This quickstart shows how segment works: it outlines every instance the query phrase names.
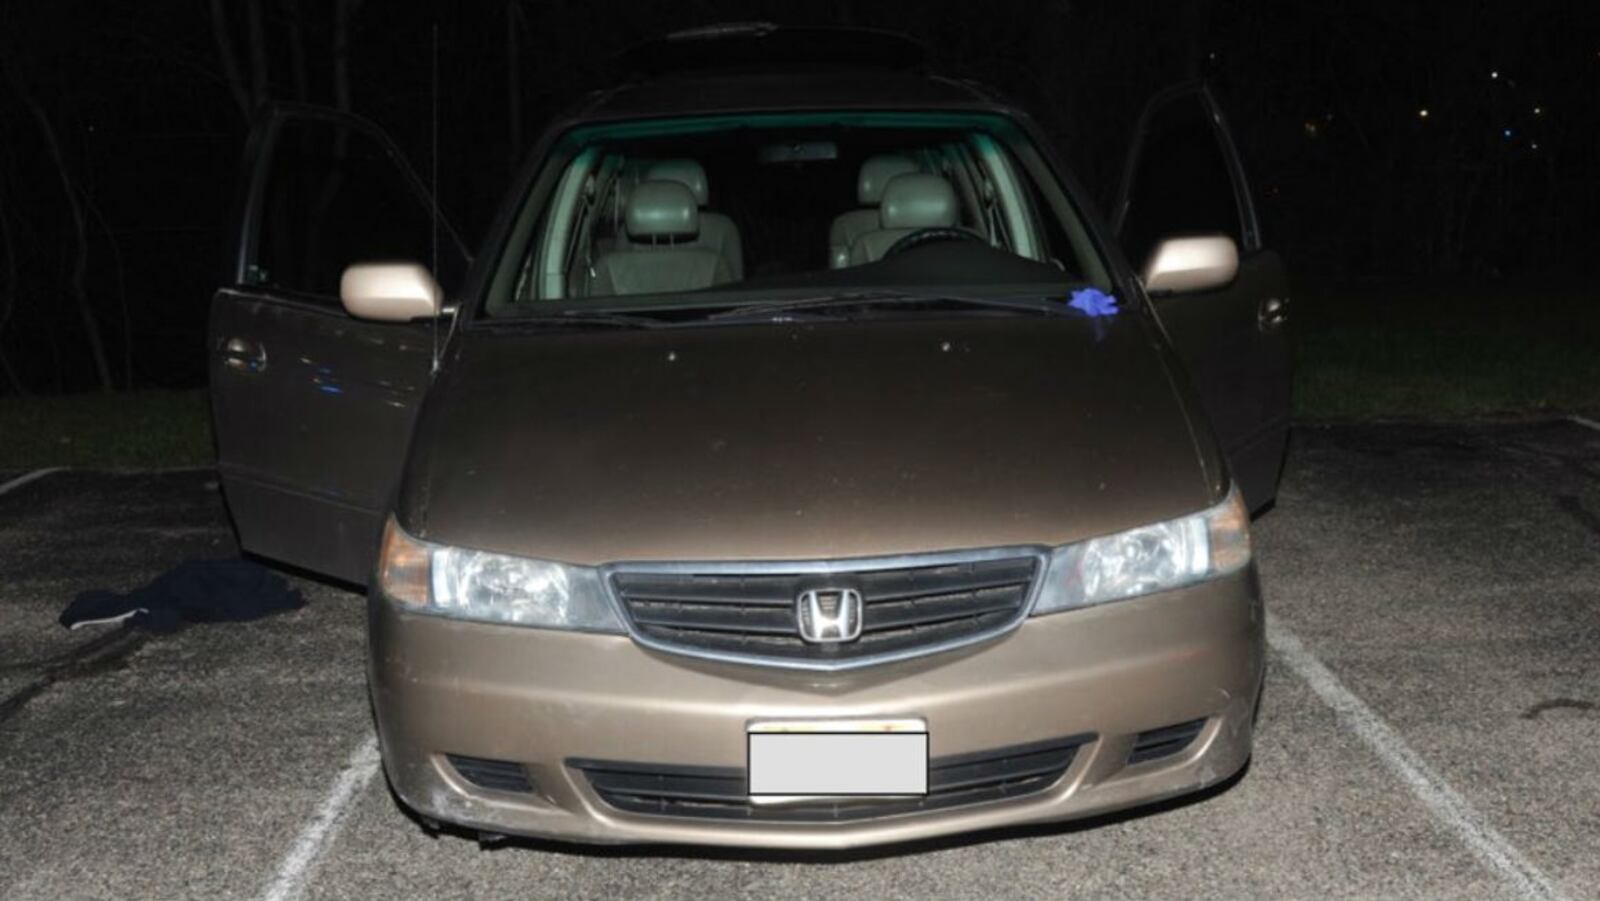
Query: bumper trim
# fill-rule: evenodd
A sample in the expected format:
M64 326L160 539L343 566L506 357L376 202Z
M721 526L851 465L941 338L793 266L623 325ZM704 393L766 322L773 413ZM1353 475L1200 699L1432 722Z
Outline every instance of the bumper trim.
M755 805L749 800L746 773L742 768L669 765L568 758L566 765L582 773L599 799L616 810L645 815L754 821L807 822L844 822L933 811L1030 796L1056 785L1074 762L1080 749L1098 737L1087 733L1054 739L933 759L929 763L929 794L921 798L849 799L821 799L782 805Z

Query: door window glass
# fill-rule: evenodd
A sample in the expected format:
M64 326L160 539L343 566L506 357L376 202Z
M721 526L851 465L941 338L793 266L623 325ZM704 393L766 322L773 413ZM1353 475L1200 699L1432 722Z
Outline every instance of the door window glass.
M1212 121L1197 96L1183 95L1162 105L1149 120L1137 161L1121 232L1122 243L1132 266L1141 266L1159 240L1174 235L1206 232L1228 234L1243 248L1244 244L1239 205L1228 162Z
M281 125L273 149L260 210L255 246L245 270L245 284L326 298L337 298L341 273L350 263L378 260L431 261L433 221L425 204L385 144L360 127L319 119L290 119ZM441 263L449 256L441 242Z

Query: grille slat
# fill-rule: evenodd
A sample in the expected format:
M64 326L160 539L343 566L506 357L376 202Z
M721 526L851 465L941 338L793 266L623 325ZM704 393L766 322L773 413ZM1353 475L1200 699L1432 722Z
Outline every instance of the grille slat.
M651 601L636 601L629 606L634 622L644 625L711 631L748 632L794 635L795 631L794 615L787 609L739 608L735 610L717 609L698 604L673 604Z
M757 575L715 575L697 574L685 575L630 572L616 576L613 580L627 584L631 596L644 600L706 604L728 604L762 606L789 606L794 602L790 587L791 578L787 576Z
M930 568L926 570L914 570L907 574L895 571L863 574L864 586L871 589L875 598L883 600L897 600L935 594L945 594L974 591L990 587L1024 585L1032 581L1035 561L1025 558L1019 561L1004 560L988 563Z
M895 654L992 636L1021 619L1040 568L1037 556L1020 556L852 571L755 573L622 571L611 574L611 587L622 602L637 633L666 648L687 653L731 654L756 662L786 663L803 660L823 665ZM860 592L862 600L862 636L856 641L812 644L801 639L796 614L796 599L808 588L852 587Z
M795 601L788 594L765 596L751 591L727 592L680 586L642 586L630 589L630 598L642 601L669 603L690 603L700 605L717 605L789 608Z
M668 778L653 774L596 771L588 773L596 791L642 797L654 797L664 802L684 800L724 801L731 795L741 794L745 786L745 779L742 773L732 777L708 777L676 776Z
M1009 587L998 588L930 599L880 602L872 606L873 617L863 626L866 632L928 624L997 612L1014 612L1016 604L1013 590Z
M567 760L568 765L582 772L601 799L614 808L630 812L679 817L802 822L850 821L921 812L1020 797L1046 790L1061 779L1081 747L1095 739L1094 734L1077 736L932 760L929 765L929 794L920 798L867 798L829 799L781 805L755 805L749 801L745 771L737 768L700 768L577 759Z
M1018 754L995 760L983 760L960 764L949 764L940 772L930 771L930 788L954 790L983 785L998 779L1015 780L1062 771L1070 762L1077 747L1067 747L1054 747L1028 753Z
M813 645L802 642L794 632L785 635L671 629L655 626L641 626L641 632L682 647L703 650L758 654L778 660L811 660L846 659L892 653L959 638L1005 625L1013 617L1010 612L998 615L993 614L971 621L966 620L919 625L893 630L866 632L854 643L834 645Z

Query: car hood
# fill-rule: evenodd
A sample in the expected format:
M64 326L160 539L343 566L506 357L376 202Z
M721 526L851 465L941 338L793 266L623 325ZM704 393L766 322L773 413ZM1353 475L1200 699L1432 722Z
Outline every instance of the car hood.
M772 560L867 556L992 546L1064 543L1200 509L1217 497L1219 469L1208 431L1192 428L1165 354L1136 314L1096 320L1076 317L934 317L628 330L473 329L461 336L420 415L398 509L403 524L426 540L586 564L631 560Z

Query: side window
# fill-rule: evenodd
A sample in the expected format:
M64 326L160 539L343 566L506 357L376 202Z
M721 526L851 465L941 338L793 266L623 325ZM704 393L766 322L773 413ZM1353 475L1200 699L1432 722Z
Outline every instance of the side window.
M566 270L565 297L581 297L588 293L596 262L607 253L620 248L626 242L621 230L622 198L619 174L623 161L619 155L607 155L595 173L590 174L584 183L579 207L574 214L571 240L566 252Z
M1029 203L1028 191L1019 175L1013 159L994 138L986 134L979 134L970 139L980 162L985 194L1004 241L1003 246L1022 257L1048 263L1050 257L1049 249L1041 246L1044 239Z
M1243 231L1239 203L1228 162L1214 126L1198 97L1183 95L1160 106L1148 122L1129 189L1128 204L1120 234L1123 247L1132 266L1142 266L1157 241L1178 233L1219 232L1229 235L1243 247Z
M1109 277L1095 243L1088 233L1078 206L1067 194L1062 183L1036 147L1026 143L1016 143L1013 147L1017 164L1026 177L1020 179L1027 185L1034 218L1044 224L1035 232L1046 242L1050 261L1068 273L1104 289L1109 287Z
M427 263L432 255L432 218L425 202L385 144L362 129L323 119L289 119L280 126L272 151L252 255L246 262L244 283L292 293L337 299L341 273L351 263L372 260L411 260ZM457 255L445 239L440 244L441 283L449 285Z
M930 152L932 164L924 166L945 176L951 183L961 200L960 225L988 237L990 233L981 212L982 206L971 160L961 143L952 143Z
M1075 275L1080 275L1084 272L1072 245L1058 218L1049 213L1047 204L1040 194L1038 186L1032 179L1019 179L1025 187L1028 220L1032 223L1036 237L1042 239L1044 246L1041 250L1041 259Z
M514 233L519 241L526 241L529 249L511 302L520 303L535 299L555 299L571 295L569 280L573 278L583 209L589 207L598 151L594 148L588 148L567 159L548 166L531 196L540 197L552 192L544 204L528 203ZM501 308L491 299L491 310L497 312Z

